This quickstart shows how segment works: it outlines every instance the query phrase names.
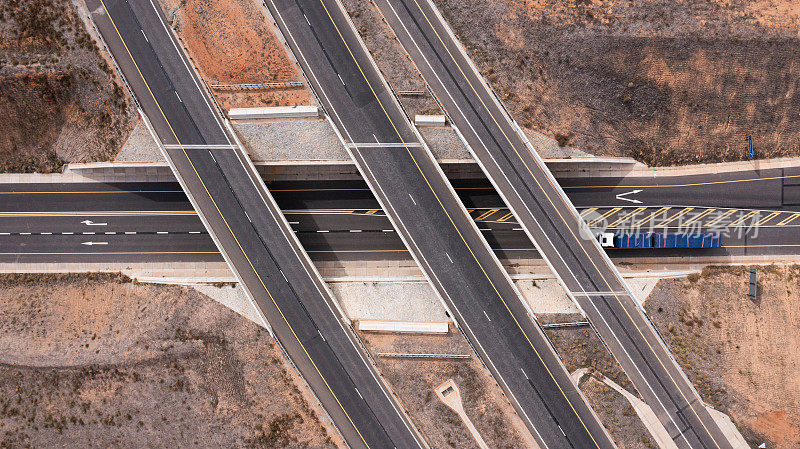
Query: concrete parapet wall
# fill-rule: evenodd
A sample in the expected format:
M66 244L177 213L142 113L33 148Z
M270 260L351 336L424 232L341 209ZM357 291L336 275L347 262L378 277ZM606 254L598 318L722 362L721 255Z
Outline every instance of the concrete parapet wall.
M430 334L446 334L449 329L449 322L446 321L436 322L401 321L383 320L357 320L356 325L357 329L362 331L369 332L407 333Z
M297 118L317 118L320 114L318 106L278 106L276 107L262 107L240 108L233 108L228 111L228 117L232 120L274 119Z
M441 127L445 126L446 120L445 115L418 115L420 114L414 116L414 124L419 127Z
M167 162L95 162L93 163L73 163L66 166L63 173L41 174L37 173L21 174L10 173L0 174L0 183L59 183L82 182L177 182ZM268 181L305 180L355 180L362 178L351 160L326 160L322 161L308 160L292 160L290 161L268 161L254 162L259 173ZM572 159L571 160L545 161L557 173L573 176L623 176L628 172L623 168L632 165L625 161L608 161L604 159L596 161ZM447 176L462 179L473 179L486 177L472 159L439 159L439 163Z

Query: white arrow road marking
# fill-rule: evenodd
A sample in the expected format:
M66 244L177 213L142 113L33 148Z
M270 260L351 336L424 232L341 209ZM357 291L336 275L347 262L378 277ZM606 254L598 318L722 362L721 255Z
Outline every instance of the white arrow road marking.
M106 245L109 243L107 242L94 242L88 241L90 242L83 242L82 245L89 245L87 246L96 245Z
M616 199L630 202L636 204L640 204L643 202L635 199L625 198L625 196L639 193L643 190L642 189L638 189L636 190L632 190L632 191L616 195Z
M80 223L87 225L88 226L105 226L108 224L106 223L96 223L90 220L85 220Z

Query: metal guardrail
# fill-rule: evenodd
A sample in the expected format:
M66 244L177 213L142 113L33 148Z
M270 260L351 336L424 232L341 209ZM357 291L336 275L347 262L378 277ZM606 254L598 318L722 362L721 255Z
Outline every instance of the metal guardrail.
M545 329L558 328L577 327L588 326L590 323L587 321L580 321L578 322L552 323L550 324L542 324L541 327Z
M397 91L398 95L403 96L426 96L426 91L406 90L408 91Z
M301 87L305 85L303 82L270 82L268 83L233 84L209 84L210 89L227 90L255 90L272 88L291 87Z
M472 357L471 355L467 354L442 354L410 353L377 353L376 355L380 357L391 358L404 358L427 359L468 359Z

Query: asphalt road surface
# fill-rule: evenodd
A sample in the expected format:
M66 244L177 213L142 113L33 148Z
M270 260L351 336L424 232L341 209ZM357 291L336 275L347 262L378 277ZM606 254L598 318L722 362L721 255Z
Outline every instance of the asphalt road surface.
M186 261L216 261L222 258L178 183L141 183L105 184L101 183L23 184L0 184L0 262L109 261L113 262ZM269 189L312 260L360 260L411 259L410 255L364 181L297 181L272 183ZM747 183L759 191L751 174L742 174L720 198L703 194L702 187L684 187L678 197L705 197L694 212L710 222L717 212L706 214L708 210L725 210L713 206L719 202L741 209L743 216L750 215L741 205L751 204L755 207L773 207L760 213L764 221L780 210L779 215L757 228L746 226L730 229L720 249L632 250L607 249L612 258L630 259L656 257L679 259L715 256L723 257L748 255L773 256L795 255L800 249L800 214L792 204L778 205L770 188L760 199L738 198L737 186ZM502 201L486 180L452 179L460 199L468 207L487 241L501 259L539 258L537 252L513 217L500 221L509 214ZM659 210L671 197L648 193L645 204L652 210ZM628 185L640 188L651 186L649 179L627 180ZM597 193L589 197L601 204L612 195ZM603 186L609 180L597 179L582 184ZM682 178L668 179L669 185L686 184ZM83 245L88 242L102 242L112 238L106 244ZM746 197L751 189L740 189ZM772 178L773 173L764 173L765 178ZM728 220L733 222L737 215L731 215Z
M584 447L614 447L613 442L571 379L536 322L532 319L504 269L486 243L428 150L382 79L340 4L334 0L271 0L266 4L356 164L402 240L471 343L494 376L533 435L543 446L553 448Z
M645 400L653 409L679 448L727 448L731 446L704 406L698 394L673 358L667 347L633 297L616 269L540 158L524 140L524 136L480 75L431 0L374 0L376 4L429 85L432 92L448 114L451 123L460 131L474 156L551 268L583 309L592 324Z
M271 326L278 340L335 423L346 442L352 447L422 447L426 445L369 360L321 279L241 148L228 132L155 4L150 1L88 0L87 4L99 29L165 149L170 164L232 269ZM103 234L108 241L105 247L124 236Z

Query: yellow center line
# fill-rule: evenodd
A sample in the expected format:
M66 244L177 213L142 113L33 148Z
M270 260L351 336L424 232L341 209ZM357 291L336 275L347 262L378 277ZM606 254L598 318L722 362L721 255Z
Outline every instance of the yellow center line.
M328 210L287 210L281 211L285 214L353 214L357 211L353 210L349 210L332 209Z
M665 206L666 207L662 207L654 212L650 214L650 215L636 223L633 227L636 228L640 227L645 223L650 221L658 215L658 214L663 213L671 209L671 207Z
M683 216L695 209L694 207L687 207L670 217L655 226L657 228L661 227L665 227L670 223Z
M636 185L604 185L582 186L568 186L562 188L564 189L588 189L611 188L637 188L641 187L652 188L665 188L688 187L725 184L749 182L756 182L761 181L800 178L800 175L786 175L784 176L778 176L758 178L750 178L731 180L712 181L680 184L656 184L650 185L646 184Z
M647 207L639 207L627 214L626 214L617 220L612 223L608 225L608 228L613 228L617 226L627 220L633 217L637 214L647 209Z
M718 210L717 209L711 208L706 210L701 213L697 214L686 222L685 221L684 225L690 225L695 222L703 218L708 215L714 211Z
M144 193L185 193L181 190L121 190L105 191L99 190L101 191L16 191L0 192L0 195L14 195L23 194L27 195L32 194L107 194L123 194L137 193L135 194Z
M151 215L196 215L196 211L130 211L90 212L77 212L64 211L60 212L0 212L0 216L6 217L25 216L128 216Z
M609 210L600 216L592 220L588 223L587 222L587 226L591 226L601 221L623 209L620 207L616 207Z
M96 252L0 252L0 255L161 255L184 254L220 254L220 251L132 251L128 252L120 251L105 252L101 251ZM365 249L361 250L307 250L308 253L405 253L410 252L406 249L390 249L374 250ZM800 247L800 244L772 244L756 245L725 245L725 247L732 248L771 248L794 247ZM496 252L516 252L523 251L538 252L538 249L534 247L528 248L493 248L492 250Z
M127 251L113 251L109 252L99 251L94 251L90 252L0 252L0 255L96 255L94 254L103 255L149 255L172 254L220 254L220 251Z
M408 146L405 148L427 185L459 236L497 295L532 349L551 378L557 386L562 396L569 405L598 448L599 446L591 432L575 409L572 403L539 353L493 282L462 234L438 196L416 160ZM371 84L359 64L341 33L327 8L323 0L319 0L326 12L330 20L370 89L394 130L403 144L405 144L404 140Z
M216 202L203 181L192 161L162 109L123 38L105 4L105 0L100 0L103 8L141 78L159 110L162 117L169 128L173 136L193 170L209 198L212 202L234 240L269 297L271 301L276 308L291 332L320 377L363 442L368 448L370 447L331 387L299 338L291 325L264 282L261 276L252 263L235 234L230 227L227 221Z
M710 227L739 211L738 209L732 209L724 213L722 213L713 220L707 223L705 226Z
M794 213L789 217L778 223L777 226L784 226L790 223L799 217L800 217L800 213Z
M494 122L532 177L555 210L585 254L605 283L609 291L615 291L588 253L582 242L575 234L567 221L552 201L549 195L540 184L538 179L533 173L517 150L516 147L499 124L491 111L486 105L482 98L475 89L471 82L442 39L419 4L418 0L414 0L418 8L459 70ZM615 299L625 312L629 319L648 346L672 382L677 388L684 400L700 422L718 449L719 445L716 440L700 417L692 404L685 395L674 378L655 351L651 344L621 301L618 295L614 294ZM541 164L532 153L531 149L526 146L533 159L542 171L546 173L548 169ZM558 187L553 185L553 181L547 175L547 179L554 191L558 192ZM608 260L604 259L606 265L612 265L607 268L614 273L614 267ZM569 208L569 204L561 197L562 202Z
M755 210L756 211L751 211L733 222L732 222L727 226L738 226L748 219L760 213L759 211Z

